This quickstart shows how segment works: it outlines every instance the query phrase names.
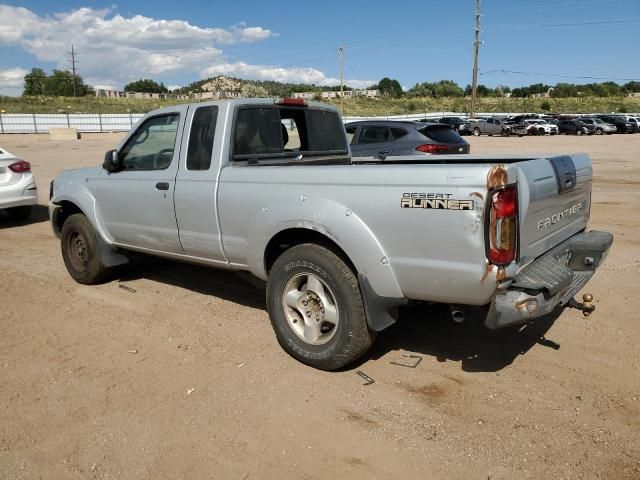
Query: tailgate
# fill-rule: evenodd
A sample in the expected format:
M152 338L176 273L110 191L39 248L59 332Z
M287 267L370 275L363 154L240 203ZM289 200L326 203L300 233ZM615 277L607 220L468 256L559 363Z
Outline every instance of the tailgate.
M592 179L591 159L586 154L574 154L549 157L517 163L518 173L520 216L520 264L526 263L541 255L570 237L586 228L590 211Z

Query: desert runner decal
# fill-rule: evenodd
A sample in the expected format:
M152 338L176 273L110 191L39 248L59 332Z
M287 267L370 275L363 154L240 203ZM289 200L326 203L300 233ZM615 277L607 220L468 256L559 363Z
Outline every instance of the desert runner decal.
M444 193L427 193L415 192L413 193L407 192L403 194L401 201L401 208L443 209L450 210L474 210L474 200L461 200L451 198L452 194Z

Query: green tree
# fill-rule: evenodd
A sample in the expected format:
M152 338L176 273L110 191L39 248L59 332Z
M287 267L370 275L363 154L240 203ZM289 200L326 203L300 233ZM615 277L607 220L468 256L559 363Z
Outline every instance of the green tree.
M46 90L47 76L43 69L37 68L32 68L31 72L27 73L24 78L24 85L23 96L46 95Z
M126 85L124 88L125 91L132 92L155 93L167 93L168 91L163 83L158 83L151 79L140 79Z
M402 96L403 92L400 84L397 80L386 77L379 82L378 87L382 95L387 96L394 98L398 98Z
M25 75L24 79L25 85L23 93L24 96L42 95L53 96L64 96L68 97L77 96L84 96L91 92L91 87L85 85L82 77L77 75L74 77L71 72L64 70L53 70L52 75L47 75L42 69L34 68L31 72Z

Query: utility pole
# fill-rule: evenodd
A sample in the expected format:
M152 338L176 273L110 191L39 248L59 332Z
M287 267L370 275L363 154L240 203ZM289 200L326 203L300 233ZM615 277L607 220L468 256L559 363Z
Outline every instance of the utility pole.
M476 0L476 12L474 40L474 64L473 69L472 92L470 111L470 118L475 118L476 103L477 97L477 88L478 66L478 54L480 42L479 40L480 28L481 6L481 0Z
M346 45L338 46L338 50L340 62L340 107L341 115L344 116L344 96L343 81L344 59L344 49L348 47Z
M70 60L72 71L73 96L75 97L77 96L76 91L76 62L77 64L75 50L73 44L71 50L70 54L71 56Z

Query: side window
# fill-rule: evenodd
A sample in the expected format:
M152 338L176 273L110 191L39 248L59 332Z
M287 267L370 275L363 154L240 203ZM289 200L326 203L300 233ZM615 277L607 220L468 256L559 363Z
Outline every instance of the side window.
M390 135L390 130L386 127L363 127L361 132L358 144L384 143L391 140Z
M351 126L345 128L348 142L350 143L348 144L353 144L353 140L356 132L357 131L357 127Z
M179 114L173 114L161 115L150 118L143 123L128 141L120 153L120 157L124 170L160 170L168 168L171 163L173 156L179 120Z
M187 170L208 170L211 164L211 160L218 110L217 106L198 107L193 116L189 139L187 154Z
M409 133L405 130L401 128L391 128L391 132L394 139L398 139L408 134Z

